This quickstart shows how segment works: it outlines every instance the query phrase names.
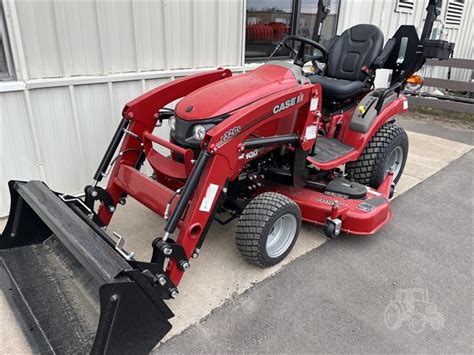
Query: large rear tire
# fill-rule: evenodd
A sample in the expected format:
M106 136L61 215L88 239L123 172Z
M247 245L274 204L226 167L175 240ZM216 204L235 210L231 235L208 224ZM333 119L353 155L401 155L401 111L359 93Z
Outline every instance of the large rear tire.
M357 161L346 164L346 172L351 178L360 183L374 188L378 188L386 176L388 170L392 169L394 173L393 181L395 185L399 180L403 172L405 165L409 148L408 137L404 129L393 123L384 123L370 140Z
M256 197L247 205L239 219L237 226L236 241L237 248L248 262L261 267L267 267L272 266L278 263L286 257L293 247L299 235L301 224L301 213L297 204L286 196L277 193L270 192L261 194Z

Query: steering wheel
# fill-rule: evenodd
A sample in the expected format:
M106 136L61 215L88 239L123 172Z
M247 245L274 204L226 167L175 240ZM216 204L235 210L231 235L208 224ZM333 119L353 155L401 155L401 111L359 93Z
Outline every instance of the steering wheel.
M289 35L282 38L281 45L288 50L295 56L294 63L296 65L303 67L306 62L311 61L314 63L314 61L321 61L325 62L328 56L327 50L320 44L314 41L301 36L293 35ZM313 55L306 54L306 47L307 45L313 48ZM293 46L293 41L301 42L298 50ZM316 56L314 53L314 48L321 53Z

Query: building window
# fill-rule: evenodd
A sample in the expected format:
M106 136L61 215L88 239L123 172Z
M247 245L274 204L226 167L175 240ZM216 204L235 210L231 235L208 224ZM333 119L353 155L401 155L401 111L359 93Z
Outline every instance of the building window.
M462 21L463 14L464 8L464 0L448 0L446 13L445 18L445 24L447 27L456 28L460 26Z
M269 56L275 48L275 45L286 35L291 33L292 22L293 18L293 7L292 0L247 0L247 7L246 32L246 46L245 50L247 59L256 58L264 58ZM288 56L288 52L282 48L274 56Z
M414 0L397 0L396 3L395 11L397 12L408 13L413 13L414 7Z
M8 37L3 9L1 2L0 3L0 80L11 80L14 78L14 74L13 65Z
M315 23L318 4L318 0L247 0L246 35L246 42L245 53L247 61L252 61L266 59L274 50L279 41L286 35L291 34L295 34L309 38L313 38L315 31ZM331 12L324 22L321 35L321 44L326 46L334 36L336 32L339 4L339 0L324 0L325 3L330 6ZM273 57L288 58L289 54L283 47L277 52Z
M317 11L317 0L301 0L301 5L299 11L299 16L298 20L299 26L297 30L298 35L309 38L314 38L317 32L317 28L315 26ZM321 37L319 42L325 47L327 48L330 42L334 37L336 33L339 9L339 0L333 0L329 1L324 1L326 5L330 7L330 12L324 21L321 31Z

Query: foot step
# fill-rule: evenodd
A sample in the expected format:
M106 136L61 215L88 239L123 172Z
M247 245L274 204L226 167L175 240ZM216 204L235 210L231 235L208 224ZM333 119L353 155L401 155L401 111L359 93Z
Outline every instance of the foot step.
M330 138L319 136L316 141L313 155L310 157L314 160L319 163L326 163L337 159L353 151L354 148L341 142L335 138Z

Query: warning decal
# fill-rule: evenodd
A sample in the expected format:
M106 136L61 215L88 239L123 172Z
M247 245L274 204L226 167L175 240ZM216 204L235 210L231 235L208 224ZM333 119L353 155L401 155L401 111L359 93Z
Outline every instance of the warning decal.
M204 197L200 206L199 210L205 212L210 212L213 203L217 193L219 186L211 183L208 187L206 193L205 197Z

